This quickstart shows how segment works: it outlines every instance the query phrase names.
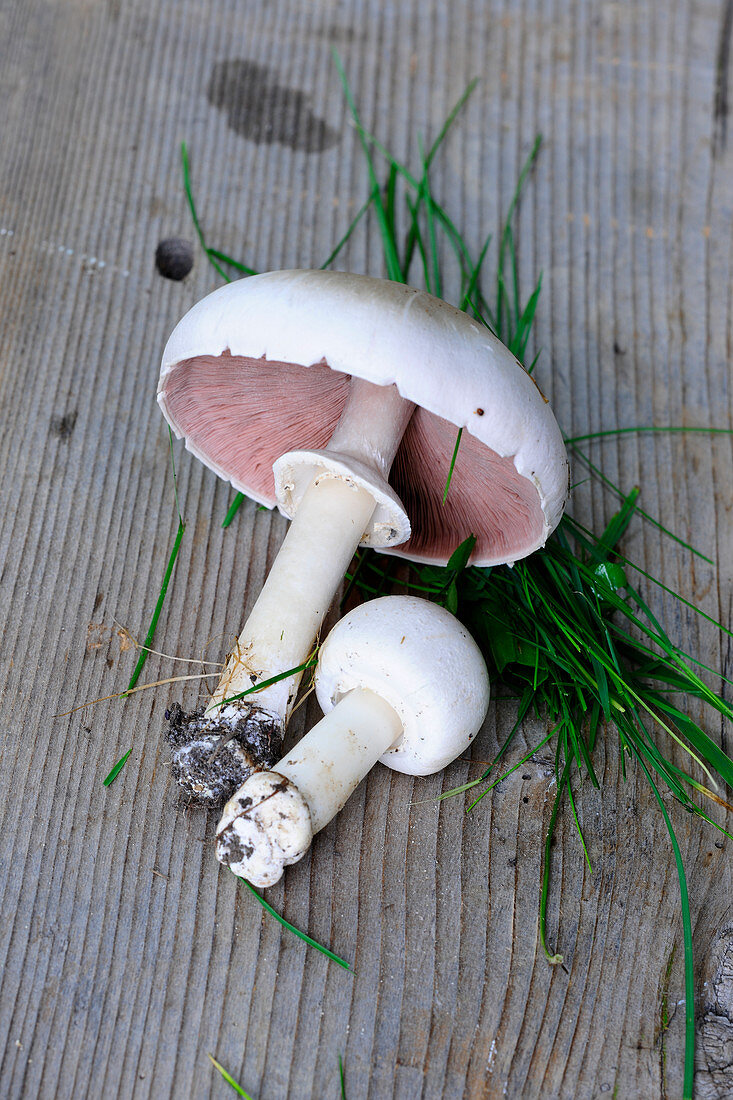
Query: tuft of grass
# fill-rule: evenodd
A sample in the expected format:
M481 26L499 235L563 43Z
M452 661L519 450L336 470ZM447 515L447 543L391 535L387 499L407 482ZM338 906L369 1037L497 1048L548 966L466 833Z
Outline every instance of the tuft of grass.
M544 549L512 567L476 568L469 565L470 547L463 543L446 567L415 566L401 586L447 605L468 626L483 649L495 684L518 699L517 719L491 767L477 780L445 793L444 797L487 782L469 810L495 785L491 771L506 754L528 713L545 719L549 732L537 749L554 739L557 791L545 840L540 908L540 938L548 961L561 964L562 956L547 946L546 909L551 877L551 845L559 812L567 799L586 859L587 853L573 797L573 782L600 784L593 765L594 750L604 729L616 731L624 761L634 761L649 783L667 828L678 874L684 945L686 1006L684 1096L691 1097L694 1060L693 964L689 894L679 846L660 788L666 787L684 808L720 829L708 814L698 796L731 808L711 787L733 786L733 762L686 711L685 700L699 700L724 720L733 720L730 704L702 680L695 668L717 675L673 642L630 577L635 573L696 611L692 604L628 559L620 547L630 522L650 522L688 552L712 561L639 507L640 488L623 491L582 450L579 445L632 432L704 431L730 435L730 429L644 425L581 435L565 440L573 455L605 489L616 495L621 504L599 537L567 514ZM492 291L483 291L483 276L492 236L475 253L435 195L430 167L475 85L469 86L427 150L419 138L417 172L400 163L362 124L339 57L334 58L365 160L368 196L323 266L332 263L366 215L372 213L381 239L387 278L402 282L415 281L433 293L442 294L446 255L459 275L458 306L494 332L524 363L542 286L541 274L526 297L522 296L513 224L523 190L541 148L541 136L536 137L522 169L500 233ZM392 563L369 551L359 551L347 589L370 599L390 588ZM188 162L184 146L184 183L198 235L209 259L225 279L220 262L246 274L253 270L206 245L192 198ZM686 750L690 768L703 770L710 787L676 764L668 746L670 741ZM446 479L446 495L459 452L462 427L457 425L456 445ZM400 235L401 209L408 228ZM698 612L728 634L722 624ZM231 522L236 500L224 523ZM526 367L533 371L537 356Z

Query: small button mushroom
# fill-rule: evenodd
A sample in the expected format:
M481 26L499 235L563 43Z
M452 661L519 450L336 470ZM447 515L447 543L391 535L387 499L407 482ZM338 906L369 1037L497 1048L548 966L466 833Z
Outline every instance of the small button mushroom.
M291 527L204 715L213 725L225 700L304 664L354 551L360 544L422 562L445 564L456 545L474 534L473 565L509 564L541 547L561 518L568 492L568 465L561 434L547 402L521 364L485 327L445 302L413 287L371 277L324 271L285 271L262 274L221 287L192 308L174 331L164 351L158 398L163 414L190 451L244 494L293 518ZM284 729L294 703L299 677L293 675L259 691L255 698L262 720ZM442 498L459 427L464 431L446 502ZM232 703L246 721L254 697ZM221 742L221 729L207 735L213 753ZM216 783L188 783L211 791Z
M280 878L284 867L302 858L314 835L332 819L377 760L398 771L423 776L439 771L467 748L485 720L490 693L488 672L478 646L458 620L442 607L415 597L389 595L358 606L335 626L321 648L315 676L316 693L326 716L270 771L259 772L249 778L226 805L217 832L217 857L237 874L260 886L270 886Z

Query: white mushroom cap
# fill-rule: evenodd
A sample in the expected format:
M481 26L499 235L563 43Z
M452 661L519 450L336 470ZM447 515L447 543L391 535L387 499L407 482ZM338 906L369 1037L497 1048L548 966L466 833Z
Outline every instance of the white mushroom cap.
M444 608L419 598L406 596L385 596L358 606L336 624L321 647L315 678L317 698L326 714L353 688L368 688L394 708L403 725L402 738L379 759L389 767L408 774L427 775L442 769L469 746L485 719L490 699L490 684L485 662L475 641L458 620Z
M326 447L346 401L351 374L382 386L394 383L402 396L418 405L395 458L390 483L405 506L412 525L411 539L389 551L418 561L445 562L456 545L471 534L478 536L472 564L487 565L515 561L541 546L560 520L568 494L568 465L560 430L542 393L515 357L485 327L445 302L413 287L365 276L323 271L283 271L263 274L226 285L196 304L176 327L164 351L158 398L164 415L189 450L238 489L271 508L277 501L272 465L285 452ZM447 502L441 500L458 427L465 428Z

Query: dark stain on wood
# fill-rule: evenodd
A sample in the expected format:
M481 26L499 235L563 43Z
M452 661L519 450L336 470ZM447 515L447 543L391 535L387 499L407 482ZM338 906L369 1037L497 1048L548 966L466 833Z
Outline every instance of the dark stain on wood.
M294 150L315 153L328 149L338 141L338 133L312 111L309 95L301 91L281 84L267 66L243 59L231 59L214 64L205 94L211 105L225 112L229 127L238 134L259 144L281 144Z
M67 442L73 433L76 424L78 413L76 409L62 415L54 415L51 419L50 427L52 434L56 435L62 442Z
M731 40L733 36L733 0L725 0L716 55L715 81L713 153L716 158L725 150L727 138L727 120L729 112L729 69L731 46Z

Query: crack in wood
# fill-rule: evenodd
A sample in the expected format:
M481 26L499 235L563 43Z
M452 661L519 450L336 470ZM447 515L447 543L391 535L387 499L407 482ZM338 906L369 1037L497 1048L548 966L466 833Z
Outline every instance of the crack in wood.
M719 1100L733 1096L733 925L724 929L712 946L707 967L708 980L705 984L705 996L701 1014L698 1019L698 1034L699 1040L696 1060L695 1095L702 1100Z
M733 35L733 0L725 0L716 56L715 83L715 94L713 116L714 123L713 144L713 156L717 157L724 152L727 140L727 121L729 110L729 87L728 83L731 42Z

